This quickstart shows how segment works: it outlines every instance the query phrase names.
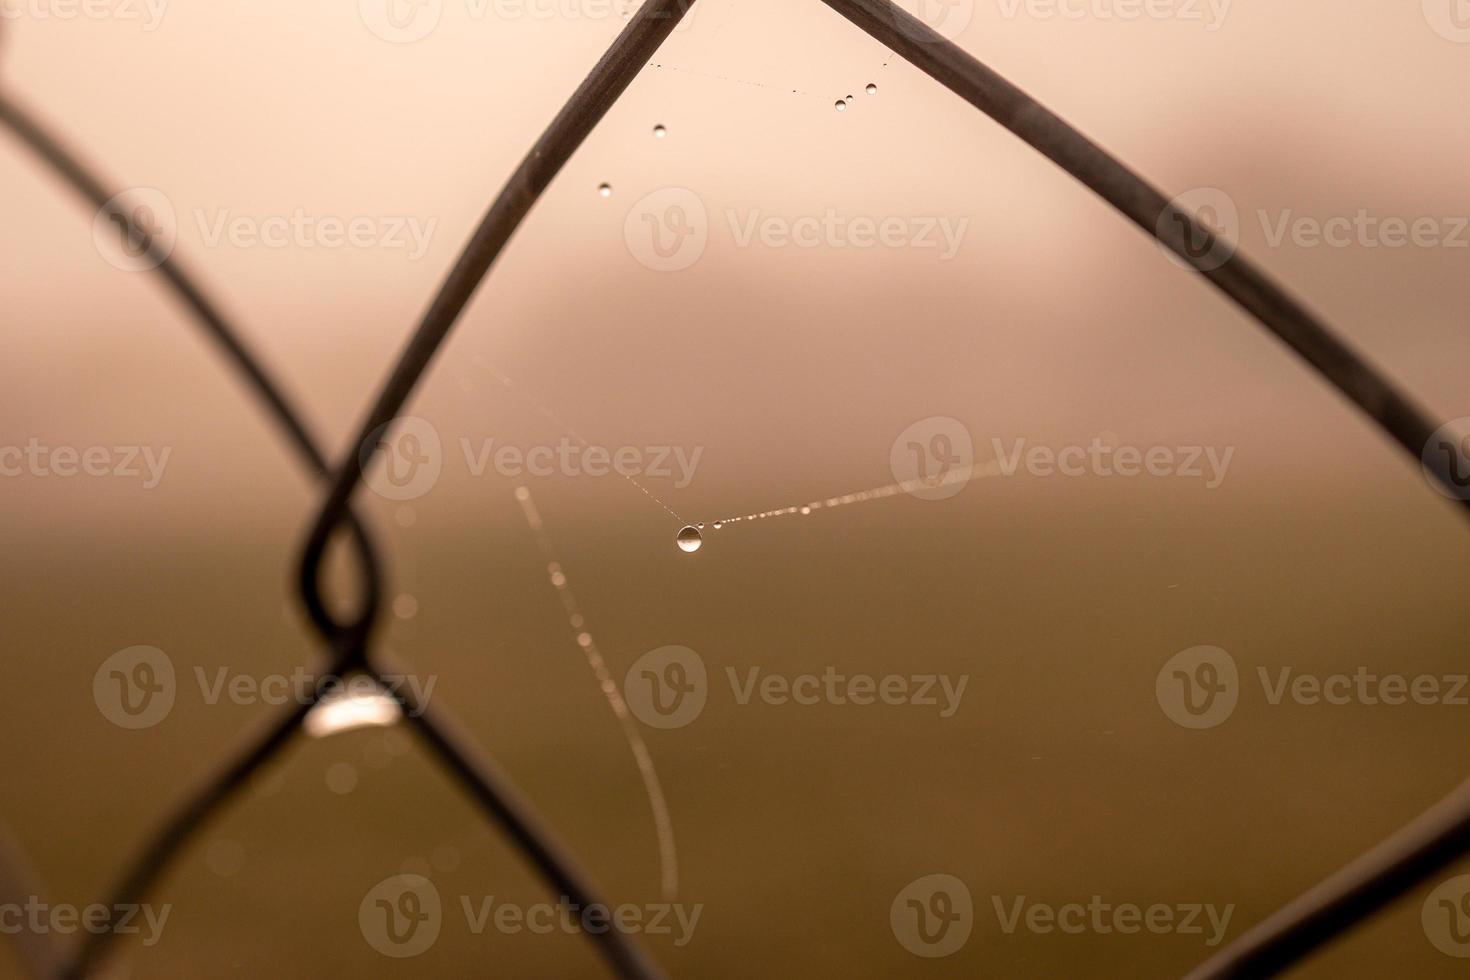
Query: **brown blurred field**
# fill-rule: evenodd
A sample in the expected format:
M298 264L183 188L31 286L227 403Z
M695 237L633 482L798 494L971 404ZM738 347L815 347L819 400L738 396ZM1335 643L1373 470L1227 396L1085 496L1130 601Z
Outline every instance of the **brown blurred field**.
M1225 647L1243 669L1463 673L1470 536L1418 471L1274 342L1034 154L814 3L702 1L692 29L675 36L561 175L480 293L412 404L457 458L459 438L553 445L564 433L493 376L498 369L594 443L704 447L694 483L648 482L684 519L706 521L887 484L893 437L927 415L960 418L987 459L991 437L1062 446L1110 431L1126 444L1235 446L1226 481L1014 477L978 481L947 502L899 498L713 531L693 557L673 548L678 522L617 477L532 480L548 533L616 678L648 649L680 643L722 669L968 674L964 706L950 719L919 707L737 705L722 682L689 728L645 732L671 807L686 902L705 906L692 942L650 944L672 976L1177 976L1210 952L1198 937L1004 934L990 900L1233 903L1232 937L1438 799L1470 772L1463 706L1271 706L1251 695L1219 729L1186 732L1160 712L1153 685L1164 660L1197 643ZM188 782L270 709L203 703L191 687L156 729L123 732L100 715L90 693L99 662L134 643L161 647L183 671L285 672L321 656L290 589L316 496L242 386L155 283L100 260L83 210L9 140L0 140L7 355L0 364L0 444L171 446L168 476L152 491L126 481L19 477L0 480L7 750L0 810L56 902L94 902ZM458 21L416 45L388 46L363 30L354 5L176 3L154 33L111 22L6 21L2 81L46 113L121 184L163 187L179 210L410 214L438 219L428 254L204 247L190 225L179 243L339 451L440 276L505 176L623 21ZM1242 244L1445 419L1470 413L1465 250L1269 247L1254 213L1466 215L1470 49L1435 36L1415 6L1348 11L1322 0L1280 6L1241 0L1214 34L1191 24L1006 20L984 3L961 41L1165 188L1223 187L1246 214ZM524 863L399 728L298 741L187 854L153 899L174 906L163 942L119 944L120 976L600 976L590 945L576 937L470 933L457 899L544 900ZM575 643L506 478L470 478L455 458L434 490L407 507L359 495L381 535L391 588L419 604L385 636L541 807L616 902L659 900L653 819L626 744ZM968 216L966 245L950 263L927 252L737 248L722 229L693 269L661 276L634 262L622 235L631 202L664 185L694 188L712 211ZM1457 976L1419 927L1423 889L1312 961L1301 977ZM377 955L358 932L357 905L372 884L403 869L427 869L450 908L433 950L403 962ZM975 934L956 956L921 961L894 942L888 904L913 878L941 871L964 879L976 899ZM360 774L351 793L328 790L327 769L346 761ZM19 971L0 944L0 977Z

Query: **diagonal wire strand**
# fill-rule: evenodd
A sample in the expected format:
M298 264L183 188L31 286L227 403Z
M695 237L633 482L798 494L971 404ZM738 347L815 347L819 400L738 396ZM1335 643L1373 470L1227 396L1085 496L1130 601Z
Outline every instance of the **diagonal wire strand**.
M309 468L324 477L327 461L285 395L190 274L115 202L102 181L36 119L12 99L0 95L0 121L87 202L120 218L169 284L252 385ZM409 717L434 754L486 809L551 884L582 906L604 904L571 854L555 840L545 822L484 753L478 751L445 710L428 717L426 705L414 705ZM312 699L243 740L227 762L196 783L184 801L161 824L124 873L107 906L114 920L120 907L136 903L152 887L185 845L257 770L284 747L316 700ZM658 969L628 936L615 929L592 935L619 976L660 977ZM358 616L363 623L371 624L381 577L375 550L365 528L349 510L346 518L351 527L369 596ZM368 661L364 633L350 632L327 637L337 651L331 675L361 668L384 682L383 670ZM111 919L107 928L88 935L64 976L84 977L118 934Z
M1224 241L1046 108L889 0L823 0L827 5L1041 152L1166 246L1293 349L1416 460L1422 460L1462 506L1467 503L1451 479L1451 459L1422 453L1436 428L1424 413L1314 316ZM1283 969L1360 922L1470 850L1470 790L1461 790L1239 938L1192 974L1191 979L1268 976Z
M359 428L359 436L338 470L304 546L299 567L299 584L310 614L319 622L338 629L320 595L319 572L329 538L343 518L363 474L364 463L378 447L369 444L373 434L388 426L404 405L497 257L548 185L687 12L695 0L647 0L538 139L494 201L441 286Z

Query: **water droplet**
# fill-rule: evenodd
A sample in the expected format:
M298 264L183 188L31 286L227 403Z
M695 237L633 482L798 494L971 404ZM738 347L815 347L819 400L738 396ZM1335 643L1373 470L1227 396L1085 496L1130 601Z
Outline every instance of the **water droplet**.
M854 96L850 94L846 97L845 101L849 102L849 103L853 101L854 100Z
M866 93L869 95L875 95L878 90L876 84L870 83L866 86Z
M702 546L702 536L699 530L692 526L686 526L677 533L676 543L679 549L687 553L697 552Z
M800 513L803 515L809 515L813 512L810 506L802 506L800 509Z
M665 137L667 133L666 127L660 124L654 126L653 131L654 136L661 139Z
M612 192L612 188L610 184L606 183L601 183L598 188L598 192L600 196L606 198L611 196Z
M847 107L847 104L845 100L838 100L835 104L836 110L840 112L845 111Z
M712 524L713 528L717 530L723 528L723 522L717 521Z

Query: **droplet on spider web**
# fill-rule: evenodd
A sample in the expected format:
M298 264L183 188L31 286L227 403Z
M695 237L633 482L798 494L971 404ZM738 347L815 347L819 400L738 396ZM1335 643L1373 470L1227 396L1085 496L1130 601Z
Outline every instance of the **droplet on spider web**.
M653 130L653 134L656 138L663 139L667 134L666 126L659 124L654 126Z
M869 95L875 95L878 90L877 86L873 83L869 83L866 87L866 93Z
M846 100L839 100L835 103L835 107L838 112L844 112L847 108L847 104Z
M606 198L611 196L612 192L612 186L607 183L601 183L598 188L598 194L602 197Z
M693 553L698 551L703 544L701 532L694 526L684 526L676 536L676 543L679 549L686 553Z

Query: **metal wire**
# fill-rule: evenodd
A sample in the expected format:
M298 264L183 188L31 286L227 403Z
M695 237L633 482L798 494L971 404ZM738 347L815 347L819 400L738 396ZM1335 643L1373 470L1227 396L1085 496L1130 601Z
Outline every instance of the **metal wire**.
M87 202L122 223L171 288L249 382L307 466L319 476L327 475L326 459L289 400L191 273L116 201L101 179L14 98L0 95L0 122ZM183 801L162 821L110 894L106 927L87 934L73 961L61 965L53 948L26 945L21 951L35 976L85 977L119 934L113 927L122 908L140 902L185 846L258 769L283 750L321 694L317 692L258 733L247 735L218 768L196 782ZM578 863L506 777L442 707L412 702L408 692L398 692L399 702L416 733L556 891L581 907L607 905ZM381 655L370 656L367 645L382 583L377 556L365 526L349 511L345 518L354 539L366 595L352 629L325 632L333 665L323 679L360 671L376 678L390 691L398 688L385 680L392 672ZM626 933L617 930L587 931L616 975L637 978L661 977L659 969ZM0 854L20 854L12 846Z
M372 436L393 422L500 252L559 170L692 5L693 0L648 0L533 147L485 216L419 324L361 425L355 446L333 473L293 406L188 272L112 201L103 184L11 98L0 96L0 121L85 199L116 218L141 242L166 281L251 384L308 468L331 481L302 551L298 578L304 605L331 652L334 675L361 671L381 679L389 672L369 646L380 605L381 574L370 536L349 505L373 452ZM1450 489L1450 459L1420 455L1435 429L1428 416L1307 310L1210 230L1034 100L888 0L824 0L828 5L1039 150L1183 259L1290 347ZM1470 789L1463 788L1430 812L1232 943L1190 977L1268 976L1351 927L1470 849ZM441 708L416 703L398 686L390 685L416 732L553 886L582 905L598 902L590 881L482 751ZM146 894L183 846L259 767L283 750L321 692L251 737L162 824L114 892L113 908ZM352 534L364 585L362 604L346 622L333 618L319 590L319 572L329 540L340 527ZM592 936L611 968L621 976L656 977L659 971L626 935L610 929ZM115 934L111 928L89 937L64 975L85 976Z
M1438 426L1327 327L1227 243L1053 113L890 0L823 0L827 5L1037 149L1174 252L1295 351L1416 460L1424 462L1460 505L1469 504L1451 479L1450 459L1422 452ZM1243 935L1190 975L1192 979L1272 975L1354 926L1470 850L1470 791L1460 791Z

